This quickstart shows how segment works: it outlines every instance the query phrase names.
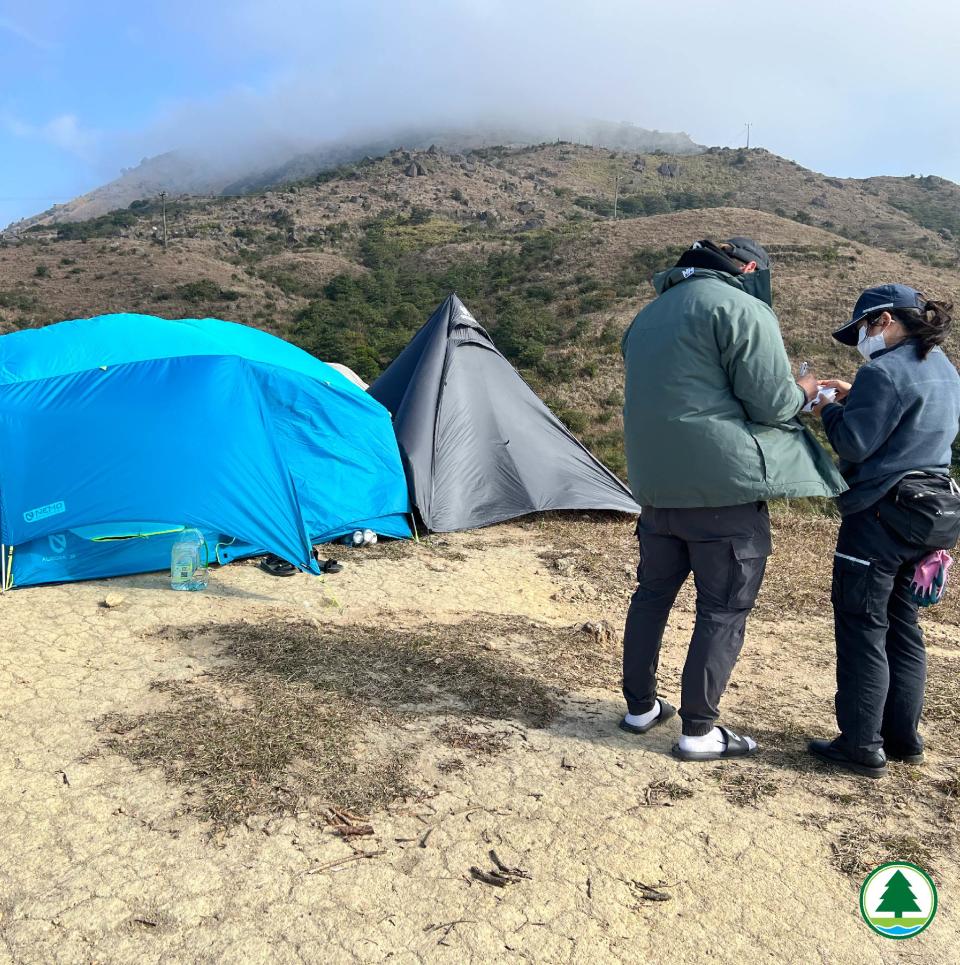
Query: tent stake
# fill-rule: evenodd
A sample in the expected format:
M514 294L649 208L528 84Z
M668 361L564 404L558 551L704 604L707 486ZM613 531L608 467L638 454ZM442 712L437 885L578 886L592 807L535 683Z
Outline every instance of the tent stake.
M3 580L6 588L12 588L12 567L14 548L11 544L9 548L7 558L8 561Z

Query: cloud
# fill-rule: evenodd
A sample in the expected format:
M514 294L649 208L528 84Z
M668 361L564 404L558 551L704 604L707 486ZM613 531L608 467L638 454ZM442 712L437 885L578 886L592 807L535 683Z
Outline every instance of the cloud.
M46 122L38 125L28 123L11 113L0 115L0 122L10 135L18 138L36 140L54 147L86 163L94 163L100 158L102 138L99 132L83 127L75 114L68 113L57 115Z
M108 76L84 73L85 46L69 23L42 18L62 30L64 50L76 45L69 62L56 56L59 84L49 120L35 125L7 118L7 130L41 140L109 175L145 157L180 148L234 172L281 161L325 142L439 125L464 127L535 122L561 132L563 119L622 121L665 131L685 131L702 144L740 144L746 122L752 122L752 142L832 174L937 173L960 179L960 130L951 122L960 112L960 85L955 84L955 38L960 32L960 5L953 0L914 0L909 4L877 4L872 0L813 0L745 6L694 0L681 7L658 0L353 0L347 4L309 0L166 0L162 6L150 0L142 8L116 3L84 25L112 51ZM109 107L92 114L117 77L132 77L113 122ZM139 62L155 46L163 52L162 64ZM18 28L0 13L0 30ZM150 46L131 40L151 36Z
M75 114L62 114L48 121L41 129L41 136L53 145L68 153L84 158L88 158L95 152L98 142L98 136L95 132L82 128Z
M661 130L683 130L707 145L739 143L746 121L753 123L753 142L833 173L875 172L892 167L939 170L960 177L955 137L944 132L960 109L952 48L960 28L960 7L951 0L915 0L909 5L880 5L864 0L814 0L749 7L692 2L679 10L658 0L526 0L521 4L498 0L357 0L343 5L297 0L236 0L228 5L212 4L194 15L194 28L208 38L210 58L225 65L257 63L260 76L209 96L170 103L139 131L121 137L125 150L147 154L181 146L239 164L245 154L276 153L341 136L352 130L396 130L407 124L457 122L466 127L482 118L518 121L546 116L622 120ZM902 106L904 115L891 125L890 103Z

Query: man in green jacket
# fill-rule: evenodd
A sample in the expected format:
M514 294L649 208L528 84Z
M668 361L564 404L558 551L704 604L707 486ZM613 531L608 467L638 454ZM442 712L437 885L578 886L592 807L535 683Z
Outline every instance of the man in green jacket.
M682 734L672 753L683 760L710 760L754 754L757 743L716 724L719 702L742 647L747 617L755 602L771 549L770 524L766 501L775 497L835 496L847 488L829 457L795 416L817 393L817 380L810 374L795 382L770 301L769 255L755 240L737 237L719 245L702 240L683 253L675 267L653 278L658 297L638 314L621 341L626 370L624 425L629 482L642 511L638 527L641 561L625 628L623 689L629 709L620 727L633 734L642 734L677 713L667 701L657 696L657 672L662 636L677 593L692 570L697 592L696 622L683 672L680 711Z

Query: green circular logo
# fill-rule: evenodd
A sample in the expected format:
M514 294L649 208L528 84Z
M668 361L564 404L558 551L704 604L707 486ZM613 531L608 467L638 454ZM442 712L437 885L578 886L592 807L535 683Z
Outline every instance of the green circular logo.
M888 938L900 940L915 936L928 927L934 918L938 907L938 893L931 876L922 868L907 862L889 862L874 869L864 881L860 891L860 912L867 924L876 932Z

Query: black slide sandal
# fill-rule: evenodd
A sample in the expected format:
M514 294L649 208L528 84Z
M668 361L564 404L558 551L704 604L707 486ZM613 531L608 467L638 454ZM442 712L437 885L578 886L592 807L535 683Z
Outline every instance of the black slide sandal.
M618 725L620 729L628 733L637 735L645 733L662 723L674 717L677 713L676 708L662 698L657 697L660 707L660 713L654 719L644 726L631 725L622 717Z
M259 564L259 568L265 572L273 576L286 577L292 576L299 572L297 567L290 563L272 554L263 558Z
M721 751L686 751L680 748L679 743L674 745L671 750L672 755L681 760L690 762L701 761L710 761L753 756L760 749L755 744L752 748L746 740L723 726L718 726L726 739L726 747Z
M322 573L327 574L334 574L342 571L343 567L336 559L329 559L323 562L320 562L320 568Z

